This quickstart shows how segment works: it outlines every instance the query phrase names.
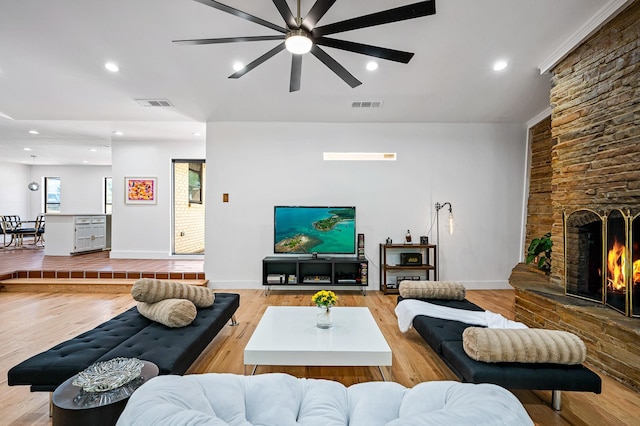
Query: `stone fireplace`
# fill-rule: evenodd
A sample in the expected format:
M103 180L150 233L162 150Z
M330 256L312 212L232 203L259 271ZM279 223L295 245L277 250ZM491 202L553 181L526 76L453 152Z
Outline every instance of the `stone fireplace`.
M587 344L587 364L640 391L640 307L639 280L633 267L640 257L640 95L640 0L634 0L622 11L551 68L550 116L530 129L531 158L525 248L534 239L550 232L553 245L550 274L546 275L530 265L517 264L509 280L516 293L515 319L530 326L569 331L578 335Z
M564 234L565 264L564 287L567 295L585 299L601 303L627 316L640 317L640 297L639 293L640 283L640 214L632 215L629 210L624 211L617 209L602 214L589 209L580 209L564 215Z

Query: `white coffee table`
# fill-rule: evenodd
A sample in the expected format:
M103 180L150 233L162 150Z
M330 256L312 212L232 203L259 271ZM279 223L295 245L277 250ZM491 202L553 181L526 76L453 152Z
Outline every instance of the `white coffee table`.
M382 366L392 367L392 352L372 315L367 307L332 307L332 327L328 329L320 329L315 326L318 307L268 306L265 312L244 350L244 368L247 375L247 366L253 365L252 375L258 365L311 366L378 366L384 381L386 379Z

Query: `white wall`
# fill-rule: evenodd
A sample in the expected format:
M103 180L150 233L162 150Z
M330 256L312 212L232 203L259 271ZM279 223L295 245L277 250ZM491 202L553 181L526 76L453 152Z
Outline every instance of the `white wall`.
M369 289L379 289L378 244L390 237L396 242L401 241L408 228L416 239L421 235L428 235L435 244L435 203L452 202L457 231L451 237L446 230L448 211L440 211L440 280L459 280L470 288L507 288L509 273L520 257L521 245L520 236L523 200L523 174L526 146L526 130L523 125L487 124L340 124L318 123L207 123L207 205L205 274L215 288L261 288L261 258L273 254L273 205L355 205L357 209L357 233L365 233L366 253L369 260ZM322 151L397 152L398 162L326 162L322 160ZM229 193L230 203L222 203L222 193Z
M110 257L115 258L164 259L171 257L171 229L172 201L171 197L172 175L172 159L205 159L205 146L200 142L151 142L119 141L112 145L113 197L112 230L112 246ZM124 202L125 195L124 188L125 177L157 177L157 205L131 205Z
M60 213L69 214L103 214L104 186L104 178L112 175L111 166L36 166L30 166L30 181L35 181L41 184L40 190L31 192L29 202L30 216L34 217L44 211L44 177L59 177L61 186L60 204L61 208Z
M30 166L26 165L4 162L0 162L0 215L18 215L24 219L31 218L31 213L29 207L29 199L31 191L26 186L31 182L30 171Z
M24 219L35 219L36 215L41 214L44 208L44 177L61 177L61 212L70 214L79 213L102 213L103 190L103 178L111 175L111 166L50 166L26 165L1 162L0 167L0 214L4 215L13 214L18 214ZM41 184L41 188L37 191L31 191L26 187L32 180Z

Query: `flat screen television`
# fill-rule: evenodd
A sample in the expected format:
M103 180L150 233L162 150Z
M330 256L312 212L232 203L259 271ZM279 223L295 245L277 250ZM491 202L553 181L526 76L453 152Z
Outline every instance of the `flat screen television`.
M356 224L355 207L335 206L324 207L316 206L274 206L274 253L301 254L307 253L330 254L356 254Z

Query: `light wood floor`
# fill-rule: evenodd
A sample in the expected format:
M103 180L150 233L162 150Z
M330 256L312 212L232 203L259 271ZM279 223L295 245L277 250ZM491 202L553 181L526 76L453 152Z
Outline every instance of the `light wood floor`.
M47 393L31 393L27 386L8 387L6 381L6 374L9 368L31 356L90 329L132 306L133 302L129 294L100 294L0 293L0 425L49 425ZM579 392L562 392L562 412L556 412L549 407L550 392L514 391L537 425L640 425L640 394L603 375L603 393L599 395ZM414 330L404 334L399 332L394 311L396 298L371 290L365 297L357 292L339 292L341 306L368 306L386 338L393 351L392 379L408 387L423 381L457 379ZM310 305L311 292L276 291L267 297L259 290L233 290L241 295L240 307L236 315L240 324L235 327L227 326L218 335L190 368L188 374L216 372L244 373L243 349L267 306L272 305ZM364 381L381 380L378 368L278 367L259 367L257 374L275 371L284 372L301 377L335 379L347 385ZM485 308L513 319L514 293L510 290L494 291L468 291L468 299Z

